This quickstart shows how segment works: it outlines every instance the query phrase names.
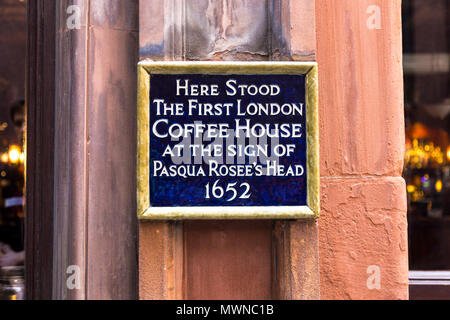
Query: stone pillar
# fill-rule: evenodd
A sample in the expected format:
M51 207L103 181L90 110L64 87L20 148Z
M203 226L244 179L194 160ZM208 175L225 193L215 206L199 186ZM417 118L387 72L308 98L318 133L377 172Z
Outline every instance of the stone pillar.
M381 0L316 0L316 6L320 92L320 120L322 212L319 220L320 234L321 297L325 299L408 299L408 267L406 201L406 189L402 174L404 147L404 135L401 17L401 0ZM374 15L374 8L379 10L381 22L380 29L368 29L367 20ZM368 278L379 272L380 286L367 285Z
M137 260L136 177L136 102L138 47L138 0L74 0L52 1L44 0L47 6L55 6L55 14L44 23L56 25L54 84L43 96L55 96L54 117L42 119L55 141L54 149L50 151L54 160L54 169L46 174L54 175L53 186L48 190L38 190L44 194L53 194L54 203L50 213L53 224L53 243L40 243L41 246L52 246L51 268L52 278L52 299L137 299ZM66 282L69 275L76 275L79 286L69 287ZM35 212L27 212L31 217ZM36 175L45 175L43 171Z

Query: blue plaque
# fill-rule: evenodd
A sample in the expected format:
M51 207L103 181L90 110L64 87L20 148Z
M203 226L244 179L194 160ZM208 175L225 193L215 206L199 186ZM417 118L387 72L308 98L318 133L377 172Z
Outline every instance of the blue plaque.
M148 63L141 66L139 83L138 203L141 218L165 219L202 218L290 218L315 217L318 213L318 194L317 83L315 64L281 63L277 72L277 63L258 64L218 63Z

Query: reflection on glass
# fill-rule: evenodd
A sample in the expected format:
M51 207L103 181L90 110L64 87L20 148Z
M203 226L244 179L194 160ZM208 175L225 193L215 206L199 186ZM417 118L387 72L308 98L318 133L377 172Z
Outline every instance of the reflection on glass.
M410 266L410 270L450 270L450 145L449 141L450 125L450 46L449 7L450 1L446 0L403 0L405 107L406 145L404 177L407 183Z
M25 104L23 100L25 93L25 61L27 40L26 33L26 1L8 0L1 0L0 5L0 299L18 300L23 298L23 277L24 271L23 266L24 262L23 241L24 197L24 169L25 157L23 140L25 129Z

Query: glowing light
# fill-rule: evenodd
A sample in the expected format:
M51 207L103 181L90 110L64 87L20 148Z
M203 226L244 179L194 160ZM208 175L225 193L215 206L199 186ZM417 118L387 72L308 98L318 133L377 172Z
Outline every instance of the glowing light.
M446 155L450 162L450 146L446 152L442 152L441 148L437 146L432 142L427 142L424 140L413 139L412 142L406 145L405 162L407 167L418 168L427 167L436 164L441 165L444 163Z
M447 150L447 159L450 163L450 147L448 147Z
M8 155L11 163L15 163L19 162L21 153L21 151L19 147L14 145L10 147Z
M9 157L8 153L3 153L0 158L1 162L6 163L8 163L9 159Z
M435 188L437 192L441 192L443 187L443 184L441 180L437 180L435 184Z
M416 189L414 185L408 185L407 188L408 193L413 193L415 190Z
M25 153L22 152L20 155L20 162L23 163L25 162L26 158Z

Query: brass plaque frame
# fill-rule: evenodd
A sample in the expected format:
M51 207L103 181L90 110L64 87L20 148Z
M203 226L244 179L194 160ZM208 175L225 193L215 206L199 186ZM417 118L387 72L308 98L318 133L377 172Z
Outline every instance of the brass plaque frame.
M319 162L319 132L318 97L318 67L316 62L163 62L143 61L138 64L138 97L137 116L138 120L137 145L137 213L139 219L158 220L184 220L193 219L197 220L232 219L293 219L318 218L320 213L320 185ZM149 158L150 144L149 91L151 74L302 74L306 74L307 140L307 206L251 206L227 207L223 206L205 207L150 207L150 167Z

